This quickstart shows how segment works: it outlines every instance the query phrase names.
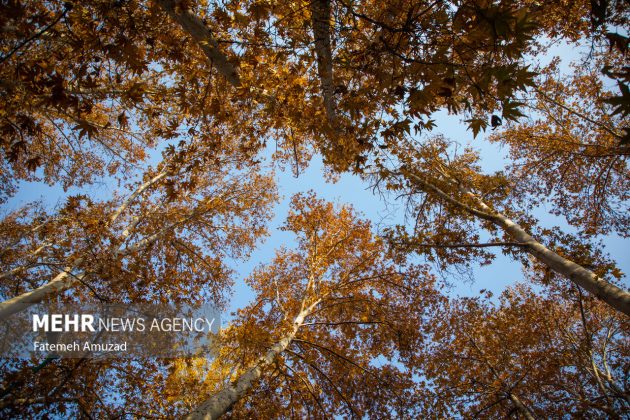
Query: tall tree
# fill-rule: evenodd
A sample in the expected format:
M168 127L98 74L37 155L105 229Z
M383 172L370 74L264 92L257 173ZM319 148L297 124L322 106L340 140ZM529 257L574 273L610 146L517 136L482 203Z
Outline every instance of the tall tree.
M621 418L630 406L627 378L627 350L628 324L626 318L593 299L585 297L576 287L539 294L524 285L515 285L502 293L496 304L486 296L453 300L441 318L435 320L431 344L418 354L417 361L423 366L427 381L434 390L436 416L489 417L508 416L512 414L528 419L570 415L580 417L603 418Z
M565 10L553 4L536 5L532 2L506 1L495 4L484 0L461 2L329 2L253 2L216 4L210 11L187 3L161 2L171 16L205 53L212 63L227 61L238 65L238 69L219 70L229 80L233 71L239 74L239 85L265 109L256 115L275 127L285 126L279 133L280 143L289 146L314 142L333 170L346 170L364 164L368 153L378 145L378 136L384 132L431 126L425 118L440 108L477 115L469 124L478 127L480 118L503 104L507 115L518 106L513 101L514 94L533 83L532 75L523 59L525 54L535 48L533 36L545 34L557 36L571 30L543 18L550 10L558 13ZM575 7L573 20L589 17L587 9ZM232 50L218 51L222 44L232 46ZM312 115L311 119L300 118L305 114ZM227 59L234 50L239 54Z
M202 287L214 295L218 303L230 284L229 273L223 260L228 256L241 257L247 255L266 230L265 223L269 216L269 206L275 199L275 188L271 177L258 174L254 168L244 168L237 172L241 162L238 156L210 156L207 145L194 142L165 150L165 160L155 169L149 170L141 181L130 187L131 193L126 197L101 202L84 195L69 197L65 205L54 216L33 212L9 216L5 221L6 227L13 226L14 232L9 239L11 246L2 253L6 269L2 274L2 287L4 296L15 296L0 303L0 314L3 318L43 299L79 285L87 286L97 297L163 300L167 298L197 300Z
M395 161L376 161L381 167L376 176L386 179L386 188L407 193L410 199L411 209L417 220L410 233L405 227L389 230L394 243L424 253L437 248L439 253L447 258L444 263L462 263L477 257L492 258L483 248L502 247L512 253L526 252L536 260L588 291L620 312L630 315L630 293L623 288L600 277L591 270L554 251L532 236L537 221L517 207L519 196L513 201L512 184L517 182L500 172L490 175L481 174L477 156L471 149L457 155L449 151L450 144L443 137L423 144L409 142L406 148L399 147ZM483 243L479 242L479 227L490 234L491 241ZM394 166L393 171L386 166Z
M387 252L384 242L373 236L369 222L358 219L350 207L337 208L310 195L298 195L293 198L291 211L283 228L297 235L296 250L281 249L269 265L261 266L247 281L257 294L256 301L239 311L238 316L222 334L217 357L205 370L200 369L196 375L206 378L202 383L174 381L176 388L186 383L189 388L180 391L191 402L200 401L188 418L216 418L228 412L237 419L252 415L277 416L326 416L335 414L360 417L392 415L410 416L416 413L412 374L400 370L398 363L407 359L422 342L425 330L421 327L441 298L434 288L434 280L423 267L404 264L400 257ZM192 369L180 371L188 375Z

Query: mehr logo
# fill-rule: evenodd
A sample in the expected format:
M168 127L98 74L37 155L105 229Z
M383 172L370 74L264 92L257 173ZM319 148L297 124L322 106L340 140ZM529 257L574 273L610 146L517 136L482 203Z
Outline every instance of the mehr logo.
M94 323L94 316L87 314L61 315L63 314L45 314L41 316L37 314L33 314L33 331L37 333L40 329L46 332L95 332Z

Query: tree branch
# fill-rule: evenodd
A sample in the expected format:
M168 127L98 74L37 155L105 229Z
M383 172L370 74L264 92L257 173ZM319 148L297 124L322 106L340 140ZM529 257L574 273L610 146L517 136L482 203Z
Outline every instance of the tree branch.
M210 31L200 18L187 9L181 9L177 4L177 0L156 0L157 4L175 21L196 41L210 61L232 86L239 87L241 84L240 77L236 68L229 62L227 57L219 48L218 43Z
M60 21L68 12L72 8L65 5L64 11L58 15L58 17L52 22L30 37L23 41L12 50L4 56L5 57L0 58L0 65L6 61L18 51L25 46L34 40L41 36Z
M479 248L494 247L498 246L502 247L517 246L519 247L526 246L528 244L519 242L501 242L479 243L465 243L443 244L415 244L411 241L407 241L403 242L393 242L394 244L401 245L407 245L415 247L442 248Z

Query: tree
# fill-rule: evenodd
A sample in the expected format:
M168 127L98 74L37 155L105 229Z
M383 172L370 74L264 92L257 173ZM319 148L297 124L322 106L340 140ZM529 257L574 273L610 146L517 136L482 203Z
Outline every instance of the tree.
M276 199L273 178L259 174L255 167L242 167L242 159L237 152L226 150L212 156L208 150L215 146L197 142L183 143L166 149L163 162L147 171L141 180L127 185L128 195L97 201L88 196L71 196L63 206L52 214L37 206L21 210L5 218L0 225L5 233L2 259L8 269L2 275L2 291L5 296L18 295L0 304L5 317L43 299L59 299L84 302L104 301L108 302L189 303L211 300L219 306L225 304L233 274L227 264L227 258L245 258L261 237L265 235L272 202ZM126 412L117 402L124 398L157 391L170 363L166 360L91 359L87 358L62 360L50 356L43 358L35 356L30 360L11 361L2 365L2 385L0 410L7 415L32 415L45 412L49 413L106 416ZM157 409L151 404L134 403L139 412ZM146 372L155 372L150 378ZM71 289L71 293L59 293Z
M394 122L380 132L396 156L407 152L403 138L409 134L413 118L429 115L444 104L453 113L463 110L473 116L468 121L475 134L488 125L480 116L493 111L500 103L502 119L514 120L523 115L519 109L522 104L514 99L514 94L533 85L533 73L528 71L521 59L524 53L532 48L530 41L534 33L562 33L570 30L544 19L536 25L526 12L545 13L547 8L514 3L494 5L487 2L463 4L451 14L433 3L421 9L415 5L407 11L407 19L402 27L374 19L343 3L352 19L361 19L379 30L378 39L395 60L387 64L388 69L403 69L400 77L404 83L396 86L400 94L388 97L390 107L404 99L402 118L394 107L389 112ZM476 204L483 209L475 214L493 221L519 243L527 243L524 248L554 269L559 271L626 314L630 313L630 295L617 287L602 281L586 269L558 256L531 237L528 232L501 213L489 215L487 203L477 200ZM318 71L328 122L337 125L337 112L343 108L335 110L331 89L333 78L330 19L331 9L329 2L315 2L311 8L311 25L313 29ZM374 146L365 141L353 142L363 134L355 132L352 140L345 140L338 136L332 136L335 140L333 161L325 145L322 151L334 169L347 169L350 160L354 160L357 172L368 159L361 153ZM379 71L365 62L361 68L363 77L359 86L365 86L365 77L375 77L382 82L368 86L371 93L381 90L387 78L390 83L397 83L395 73L391 78L379 77ZM416 24L422 26L424 19L434 19L438 22L436 34L425 44L415 38L418 33ZM363 107L363 112L350 113L349 124L355 127L362 126L353 120L365 118L374 123L374 113L380 108L386 111L387 105L375 102L379 107ZM418 54L418 42L434 53L417 60L410 58L413 53ZM580 21L595 10L573 9L572 21ZM353 31L352 25L343 46L352 46L352 35L364 36L362 31ZM583 27L582 32L595 38L602 35L596 24L590 30ZM423 86L422 90L408 89L403 85L408 79L415 86ZM368 130L368 139L378 133L381 123ZM430 121L415 124L416 130L432 127ZM494 114L491 120L494 128L501 123L501 119ZM449 40L443 50L438 41L442 35ZM398 48L390 48L386 36L392 37ZM274 9L263 8L262 16L269 16ZM344 87L354 85L351 79L339 84ZM434 72L429 76L422 70L423 66ZM420 64L411 69L401 63ZM624 13L611 15L616 19L622 19ZM352 63L361 62L356 56ZM396 168L401 174L405 168ZM417 184L417 177L412 177Z
M538 87L532 91L530 101L532 110L530 119L511 125L505 129L492 135L489 140L507 145L510 151L511 167L508 175L517 191L513 194L524 198L531 197L537 200L541 197L548 197L554 214L565 216L571 225L578 227L591 235L614 232L627 237L628 221L624 206L628 199L627 157L630 152L623 143L624 131L628 128L626 119L606 101L614 94L605 88L599 69L584 65L577 68L574 75L561 77L555 60L541 75Z
M309 194L293 197L291 211L283 228L297 235L296 250L280 249L270 264L257 269L247 282L257 293L256 301L238 312L238 316L222 334L216 359L207 368L196 371L203 383L189 382L181 394L199 402L188 418L216 418L227 412L238 418L251 415L278 416L325 416L334 413L351 416L399 414L406 417L415 413L412 376L397 367L397 362L407 359L422 342L426 330L420 326L441 298L435 289L433 277L420 266L406 265L400 257L387 253L384 242L372 234L369 222L358 219L350 207L337 208ZM183 383L174 381L176 388Z
M0 196L3 200L14 192L19 180L42 180L50 184L60 184L66 188L88 184L105 175L130 175L147 156L148 150L164 141L180 137L197 138L214 147L218 154L224 148L241 147L242 158L253 160L262 143L259 139L272 136L275 124L260 121L258 104L246 95L234 95L222 77L215 77L202 51L179 30L179 25L171 20L163 8L151 2L113 2L96 0L87 2L64 2L12 1L3 3L1 25L3 33L0 49L0 88L2 92L1 130L3 134Z
M150 115L166 110L163 102L157 107L145 106L144 97L167 99L168 89L154 85L160 82L159 74L147 75L147 51L123 28L108 33L107 27L99 26L87 16L95 14L112 21L112 13L90 10L79 3L4 2L2 6L3 35L0 74L2 94L3 172L2 193L11 193L15 180L44 180L49 183L62 183L64 187L89 183L97 177L123 169L129 170L144 157L146 146L155 144L161 122ZM142 129L143 120L153 125Z
M4 250L3 259L10 268L2 274L4 295L15 295L0 304L0 316L4 318L57 293L81 285L86 286L98 299L119 299L123 296L135 300L197 299L203 287L219 304L229 284L230 273L223 261L226 256L242 257L246 255L265 232L265 221L269 216L269 206L275 198L275 188L271 177L261 175L251 168L242 170L237 176L232 173L241 164L238 156L212 156L207 153L207 145L183 143L178 151L173 147L165 151L165 160L154 170L149 170L126 198L97 202L84 195L69 197L64 207L52 216L36 210L10 216L3 222L7 227L12 226L11 248Z
M428 381L435 393L435 413L440 416L489 417L516 415L528 419L567 415L596 418L619 418L629 405L624 356L627 352L628 319L593 299L585 298L577 288L559 289L541 294L524 285L515 285L502 293L497 304L488 299L490 293L483 297L458 299L450 302L443 316L435 322L431 344L418 354L417 361L422 365Z
M524 54L535 48L534 36L543 34L555 37L576 32L576 27L568 27L544 18L547 13L566 13L566 9L554 4L537 5L531 2L507 1L494 4L485 0L462 2L328 2L251 2L216 5L209 11L190 3L160 2L162 7L198 45L210 61L233 86L239 87L259 104L263 111L255 114L261 124L276 128L280 145L299 167L304 144L315 144L333 170L342 171L362 166L378 144L378 137L404 130L429 128L431 120L422 120L440 108L448 108L451 112L474 114L469 123L478 130L483 115L488 115L501 103L507 116L514 116L518 105L512 96L533 83L533 74L523 62ZM588 8L576 7L571 9L573 21L588 18ZM233 47L231 51L220 50L223 44ZM300 117L305 114L314 116L309 120ZM323 108L317 100L322 96ZM236 50L239 56L229 56Z
M0 223L3 238L0 316L42 299L78 300L109 299L194 302L205 295L223 303L231 282L226 256L246 256L264 232L275 196L272 178L261 173L269 142L276 142L272 165L292 164L296 176L313 155L320 152L330 175L349 171L407 199L414 225L391 227L380 239L346 207L337 210L311 196L298 196L285 227L299 237L295 251L281 249L272 263L256 271L248 280L259 296L222 334L214 363L197 359L143 362L39 359L4 364L0 408L9 415L72 414L103 417L145 414L215 416L230 411L235 416L269 415L413 416L470 412L471 404L484 412L534 417L546 410L570 409L578 415L612 415L627 408L625 385L615 378L623 368L599 347L630 311L630 297L613 262L607 261L594 238L603 233L627 234L627 156L629 103L627 48L628 9L622 1L465 0L461 1L287 1L93 0L78 2L11 0L0 5L0 146L0 202L13 194L22 181L40 180L79 191L54 213L36 204L15 211ZM447 274L492 260L496 246L522 264L545 290L535 293L520 285L505 294L498 308L482 300L447 300L436 291L430 268L409 263L416 252ZM512 162L504 171L488 174L477 154L431 134L437 110L459 115L475 137L492 126L491 141L508 145ZM558 41L590 44L590 54L570 77L532 64L531 58ZM581 232L571 235L542 226L533 215L542 201ZM125 197L96 198L79 190L107 175L129 190ZM491 346L480 353L444 322L478 331ZM527 334L505 343L493 333L516 326L521 312L536 320L519 328ZM486 363L460 363L483 378L483 393L455 363L463 351ZM535 388L548 380L567 400L548 402ZM166 152L155 168L141 166L156 144ZM540 371L525 350L550 354ZM439 386L448 399L435 405L432 393ZM76 390L83 378L87 395ZM628 350L618 345L619 361ZM555 315L566 324L552 326ZM593 296L620 312L613 313ZM152 374L143 384L143 370ZM422 374L436 381L427 385Z
M537 127L543 139L556 137L561 128L579 148L586 144L609 153L581 153L592 168L601 168L595 183L582 182L583 167L575 165L575 153L555 151L557 157L553 163L537 166L541 142L523 141L523 137L532 139L532 127L526 124L517 129L505 132L502 140L513 146L512 154L523 163L520 172L500 173L486 177L480 174L479 161L467 151L452 165L447 156L447 146L409 140L414 107L403 107L403 118L397 119L392 127L382 132L385 152L374 155L365 173L376 174L377 183L391 176L386 188L412 195L420 193L433 197L426 200L421 198L413 210L415 219L426 224L414 227L411 233L402 233L402 240L416 249L442 248L442 255L454 248L468 248L448 260L461 263L462 253L489 258L490 254L479 249L494 246L512 247L526 251L542 262L624 313L630 313L630 295L627 291L603 281L586 268L554 253L527 231L535 225L529 213L552 189L556 194L557 214L566 214L570 222L585 224L577 218L598 218L585 227L593 233L602 232L602 226L614 226L618 229L625 229L623 212L627 180L626 149L621 145L624 120L614 115L623 111L613 111L606 104L610 96L602 92L600 80L590 72L590 91L586 90L587 78L574 91L586 100L575 109L555 101L555 107L542 115L551 121L541 121ZM505 120L515 121L523 115L520 109L524 103L515 98L516 93L527 92L528 86L533 86L532 73L519 73L508 60L507 67L495 70L486 68L481 74L485 94L470 102L477 105L466 108L472 117L467 121L475 136L489 124L475 114L492 112L500 106L502 117L492 114L491 123L495 129ZM479 244L477 240L479 236L471 233L475 218L493 234L498 227L505 235L502 241L499 237L494 243ZM623 63L623 54L607 54L598 64L605 64L606 75ZM559 109L569 115L577 128L572 128L565 120L553 122L550 114ZM509 205L510 211L501 211L485 200L486 194ZM554 102L544 90L536 89L540 104ZM559 30L543 18L536 29L543 31ZM596 41L602 34L595 28L584 30ZM416 124L416 131L434 128L430 119L428 124ZM434 105L423 112L429 115L441 103L428 99ZM521 213L523 222L513 220L508 213ZM591 184L597 199L584 200L590 193ZM543 150L558 148L546 140ZM470 223L458 220L463 210ZM585 17L577 10L572 22ZM459 107L449 105L449 111L457 113ZM606 194L598 192L597 188L612 189ZM517 50L523 52L532 46L523 45ZM573 199L569 198L575 189L580 189ZM593 131L601 132L604 136L592 136ZM531 177L531 170L535 170L538 177ZM590 117L583 118L591 111L596 112ZM448 209L442 212L444 204L448 204ZM471 85L478 88L480 81ZM611 14L621 20L620 14ZM491 84L494 77L498 84Z
M416 223L411 233L403 227L390 230L390 236L395 244L423 253L432 248L442 248L442 256L451 248L461 250L444 262L455 263L466 262L478 257L491 258L482 248L497 246L512 249L511 253L526 252L535 259L591 293L617 310L630 315L630 293L598 276L590 270L555 252L531 235L528 230L536 227L535 220L513 206L519 203L519 196L512 196L512 183L518 183L500 173L485 175L479 173L478 158L470 149L459 155L449 156L448 142L439 138L425 144L409 143L407 148L400 148L394 170L383 166L376 175L386 180L385 188L409 193L411 210L416 217ZM491 242L479 243L478 227L486 230L491 236ZM521 219L511 218L510 213Z

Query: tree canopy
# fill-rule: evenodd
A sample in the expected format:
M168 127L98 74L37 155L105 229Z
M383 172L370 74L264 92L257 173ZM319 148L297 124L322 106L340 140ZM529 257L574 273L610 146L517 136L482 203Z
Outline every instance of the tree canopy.
M292 196L282 231L293 237L246 277L254 299L232 315L217 336L211 354L172 359L67 359L34 355L29 359L1 359L0 412L5 416L249 418L411 417L622 418L630 411L628 328L630 294L625 274L602 245L611 234L627 241L629 234L630 77L628 57L629 6L622 0L456 0L450 1L122 0L50 1L8 0L0 2L0 204L5 208L0 223L0 321L38 302L148 302L166 305L210 301L226 311L239 273L233 264L248 260L272 229L283 189L274 171L291 171L297 179L314 158L322 159L327 180L350 174L370 186L374 200L401 204L396 222L376 225L345 203L334 205L308 190ZM523 269L523 279L504 290L489 290L477 297L457 297L453 286L495 259L499 252ZM40 201L14 206L21 192L42 183L58 190L62 200L54 207ZM450 138L449 121L457 121L468 137ZM488 159L488 148L508 153ZM112 185L107 194L93 186ZM487 169L502 159L500 170Z

